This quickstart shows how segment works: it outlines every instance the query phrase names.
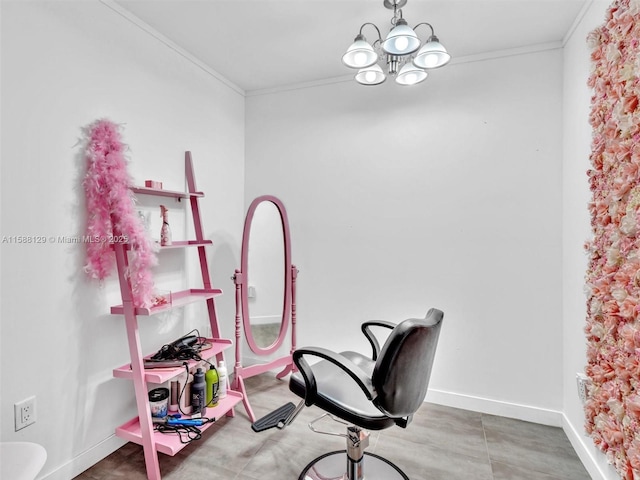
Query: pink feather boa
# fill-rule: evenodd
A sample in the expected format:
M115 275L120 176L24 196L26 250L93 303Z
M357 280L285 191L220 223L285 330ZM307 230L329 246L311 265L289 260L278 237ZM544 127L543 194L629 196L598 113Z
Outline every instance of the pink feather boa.
M124 148L118 126L106 119L101 119L88 126L85 157L87 164L87 171L83 182L88 216L86 234L91 238L101 240L87 243L87 263L84 270L93 278L104 279L109 275L115 265L115 254L108 239L126 237L131 247L128 270L126 274L130 282L135 306L148 307L152 305L153 291L153 282L151 269L157 262L153 244L134 208L134 198L130 189L132 182L127 172L126 160L123 152Z

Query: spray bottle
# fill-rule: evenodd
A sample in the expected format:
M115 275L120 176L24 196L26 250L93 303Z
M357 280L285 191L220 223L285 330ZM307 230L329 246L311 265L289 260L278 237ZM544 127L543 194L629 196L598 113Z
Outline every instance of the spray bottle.
M160 246L167 246L172 245L172 237L170 227L168 221L168 209L164 205L160 205L161 212L161 216L163 220L161 231L161 235Z

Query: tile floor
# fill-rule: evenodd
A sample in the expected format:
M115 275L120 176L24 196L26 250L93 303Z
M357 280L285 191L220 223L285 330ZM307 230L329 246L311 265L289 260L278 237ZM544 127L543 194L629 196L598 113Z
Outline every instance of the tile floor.
M586 480L590 479L562 429L425 403L417 413L407 429L393 428L380 432L371 432L369 451L383 456L397 464L413 480L508 480ZM234 418L225 417L204 433L203 437L173 457L159 454L162 480L227 480L295 480L310 460L324 453L344 448L343 439L311 432L306 424L323 413L314 407L305 408L293 424L283 430L272 429L258 434L253 432L244 408L240 404ZM76 480L105 480L112 479L143 480L147 478L141 446L129 443L77 477ZM246 380L250 400L256 416L260 417L289 401L297 403L299 399L288 391L287 381L278 381L270 373ZM328 428L334 427L329 420Z

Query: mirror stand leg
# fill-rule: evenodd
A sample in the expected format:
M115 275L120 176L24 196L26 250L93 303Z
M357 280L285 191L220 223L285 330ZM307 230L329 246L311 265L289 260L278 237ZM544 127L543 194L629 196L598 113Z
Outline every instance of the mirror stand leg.
M281 379L285 377L290 373L294 372L294 367L293 363L288 363L285 367L281 372L276 375L276 379Z

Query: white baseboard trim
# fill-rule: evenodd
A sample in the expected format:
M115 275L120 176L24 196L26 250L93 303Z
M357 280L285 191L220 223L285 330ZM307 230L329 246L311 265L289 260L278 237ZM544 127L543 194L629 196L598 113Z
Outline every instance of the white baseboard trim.
M64 464L52 471L41 476L36 480L67 480L75 477L94 465L109 455L122 446L127 443L126 440L121 439L114 434L96 445L84 451Z
M599 452L593 445L589 437L581 434L570 421L567 416L563 414L563 422L562 427L570 442L587 471L593 480L619 480L620 477L615 470L607 461L605 455Z
M530 422L552 426L562 427L563 419L563 413L559 411L526 405L467 395L451 392L430 389L427 394L425 401L451 407L488 414L502 416Z

